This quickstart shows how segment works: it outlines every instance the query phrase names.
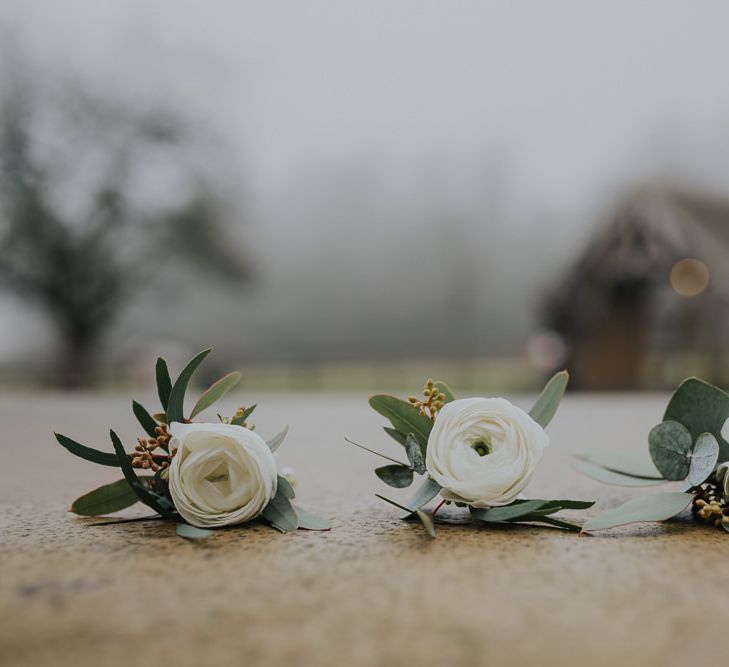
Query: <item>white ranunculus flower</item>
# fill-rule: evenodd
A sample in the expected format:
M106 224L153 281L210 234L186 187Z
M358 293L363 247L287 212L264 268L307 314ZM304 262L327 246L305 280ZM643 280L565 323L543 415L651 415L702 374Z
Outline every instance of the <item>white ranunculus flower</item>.
M429 475L443 487L441 494L444 498L465 503L475 507L489 507L509 504L524 490L549 440L543 429L524 411L502 398L468 398L453 401L445 405L438 414L428 440L426 465Z
M218 423L194 423L190 424L172 423L170 427L171 449L178 448L169 469L169 487L175 507L182 517L192 525L205 528L237 524L251 520L258 516L275 494L277 487L277 471L275 459L266 442L254 432L241 426Z

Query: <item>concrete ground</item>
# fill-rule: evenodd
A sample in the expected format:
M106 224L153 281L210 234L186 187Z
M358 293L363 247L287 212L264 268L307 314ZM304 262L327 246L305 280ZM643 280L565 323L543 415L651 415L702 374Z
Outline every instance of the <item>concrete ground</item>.
M344 434L382 451L398 452L381 430L384 421L367 407L366 396L306 394L258 396L257 425L265 437L289 422L292 431L277 455L281 464L296 468L300 505L333 520L332 532L280 534L262 524L222 531L202 544L177 539L172 524L156 522L94 527L65 511L76 496L120 475L115 469L98 467L69 455L51 438L54 429L96 446L108 448L106 432L112 425L132 443L136 432L126 396L34 394L0 399L0 665L74 667L139 664L268 666L515 665L643 665L721 664L727 649L724 633L729 613L725 566L729 552L729 537L724 532L684 522L640 525L585 538L548 528L440 526L438 538L431 542L418 525L397 521L394 509L374 497L375 491L406 496L386 488L371 472L379 460L342 442ZM569 452L593 448L644 449L649 428L660 420L667 396L569 396L549 430L553 439L528 495L535 497L596 498L597 512L641 492L587 481L568 467ZM241 396L226 402L229 409L252 398Z

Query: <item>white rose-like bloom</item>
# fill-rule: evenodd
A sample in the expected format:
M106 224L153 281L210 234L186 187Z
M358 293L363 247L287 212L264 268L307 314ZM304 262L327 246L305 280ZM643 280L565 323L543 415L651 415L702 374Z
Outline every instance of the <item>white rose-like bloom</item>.
M172 423L170 427L170 449L178 448L169 469L169 488L176 509L187 522L194 526L205 528L239 524L256 518L276 493L277 485L277 471L275 459L266 442L254 432L241 426L218 423Z
M446 499L462 502L480 508L510 504L524 489L550 440L544 430L524 411L502 398L468 398L451 401L439 411L428 440L426 467L429 474L443 489L440 494Z

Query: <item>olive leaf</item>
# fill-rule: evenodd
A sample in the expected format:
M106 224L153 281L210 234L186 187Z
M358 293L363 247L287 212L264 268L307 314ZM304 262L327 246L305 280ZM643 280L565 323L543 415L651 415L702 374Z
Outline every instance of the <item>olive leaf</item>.
M208 388L199 399L191 412L190 420L206 409L222 398L224 395L238 384L241 378L240 372L234 371L221 378Z
M74 513L81 516L97 516L116 512L136 504L140 500L125 478L115 482L101 486L87 493L75 500L70 509ZM150 485L151 476L139 476L140 483L146 486Z
M441 381L436 381L434 384L435 389L440 393L444 394L445 398L444 403L452 402L455 398L452 392L449 387L445 382Z
M68 437L58 433L53 433L58 442L71 453L83 459L102 465L113 467L120 466L117 454L103 452L83 445Z
M248 408L240 415L236 417L231 420L231 424L242 426L255 410L258 404L254 404Z
M421 509L417 509L412 511L408 508L388 498L378 494L375 496L400 509L408 515L415 514L418 518L428 534L432 538L436 537L434 522L432 515L426 512Z
M287 424L284 429L272 438L267 441L269 448L272 453L278 449L285 439L288 433L289 428Z
M479 508L469 507L472 517L477 520L485 522L499 522L510 521L528 514L539 509L545 504L545 500L529 500L522 502L508 504L510 505L487 508Z
M440 493L442 487L430 477L427 477L411 499L405 506L399 506L404 510L399 516L400 519L406 519L423 507Z
M615 508L590 519L584 523L582 530L586 532L610 528L637 522L659 521L666 520L675 516L685 510L691 502L694 496L688 493L676 492L664 492L656 494L633 499Z
M167 418L167 423L179 422L184 424L184 402L185 396L188 386L193 374L212 350L211 348L201 352L192 359L185 367L176 380L170 391L168 405L166 410Z
M432 428L432 422L428 418L421 414L417 407L407 402L393 396L381 394L370 397L369 402L372 408L389 420L396 431L406 434L412 433L419 444L424 456L426 450L428 437Z
M133 412L139 423L145 431L150 437L155 438L157 434L156 435L155 428L159 425L155 420L143 406L136 401L132 401L132 406Z
M407 435L400 432L392 428L388 427L383 427L385 432L393 438L397 442L401 445L405 446Z
M570 378L567 370L559 372L552 377L546 385L529 413L532 418L544 428L549 424L558 408Z
M156 363L156 381L158 394L162 407L165 412L167 411L172 385L166 359L159 357Z

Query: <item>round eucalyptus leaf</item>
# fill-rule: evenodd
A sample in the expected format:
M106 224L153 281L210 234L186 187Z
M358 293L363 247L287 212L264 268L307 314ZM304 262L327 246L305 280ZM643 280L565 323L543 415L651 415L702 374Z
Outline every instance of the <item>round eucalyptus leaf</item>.
M679 423L670 420L663 422L652 429L649 436L649 449L651 457L656 467L666 480L676 481L685 479L689 473L691 460L691 454L693 441L690 433L686 427Z
M709 433L703 433L698 438L691 454L690 467L688 475L688 481L692 486L696 486L704 482L713 472L717 462L720 450L719 444L714 436Z

